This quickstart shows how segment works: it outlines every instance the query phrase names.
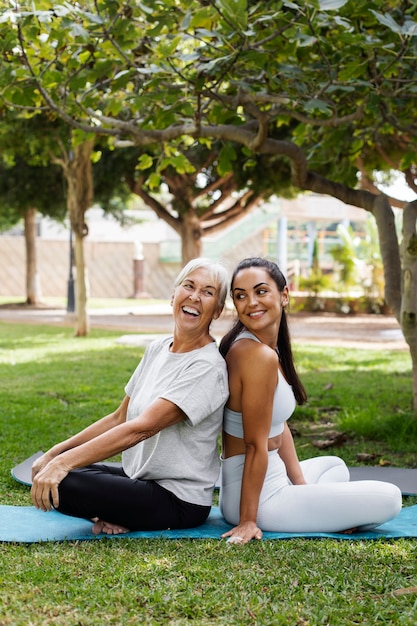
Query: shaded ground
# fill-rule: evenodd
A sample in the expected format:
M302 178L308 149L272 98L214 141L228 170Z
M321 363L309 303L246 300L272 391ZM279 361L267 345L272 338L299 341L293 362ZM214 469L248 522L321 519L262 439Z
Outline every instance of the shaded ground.
M400 326L394 317L381 315L357 315L347 316L330 314L297 314L290 317L290 329L294 340L302 340L336 346L345 345L363 349L365 343L367 348L397 350L409 350L404 338Z
M333 346L408 351L408 347L403 338L400 327L394 317L379 315L357 315L347 316L329 313L304 314L298 313L289 316L291 334L294 341ZM410 454L388 449L384 441L373 441L362 447L336 428L332 416L324 413L317 423L310 420L299 420L294 425L297 444L302 450L304 456L316 456L319 448L325 453L342 455L351 464L383 466L415 467L415 454L412 459ZM151 305L139 306L132 300L132 305L123 309L95 309L90 311L91 328L100 328L120 331L120 336L117 341L125 344L146 345L159 333L169 334L172 330L172 318L170 305L155 306ZM75 327L75 318L73 314L67 314L64 309L58 309L20 305L0 306L0 334L5 331L7 323L46 324L71 327ZM219 338L231 327L235 315L229 310L212 324L213 335ZM362 451L358 457L348 453L351 448Z
M303 341L337 346L344 345L352 347L363 348L365 343L369 349L409 350L395 317L380 315L341 315L329 313L320 313L310 314L298 313L289 316L291 336L296 341ZM132 302L132 306L127 308L107 309L95 309L90 311L90 323L92 328L110 329L130 333L170 333L172 329L171 307L167 305L157 306L148 305L140 307ZM18 305L4 306L0 307L0 322L39 324L51 324L65 326L75 326L75 318L73 314L67 314L64 309L51 309ZM213 335L220 338L232 325L234 317L232 312L228 311L212 324Z

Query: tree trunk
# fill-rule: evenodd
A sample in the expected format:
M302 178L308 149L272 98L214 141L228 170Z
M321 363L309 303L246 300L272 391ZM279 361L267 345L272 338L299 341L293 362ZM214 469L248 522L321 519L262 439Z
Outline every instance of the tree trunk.
M182 258L183 266L192 259L201 256L202 248L202 227L199 218L195 215L194 211L190 211L183 216L181 232Z
M414 413L417 419L417 354L415 350L413 352L410 347L411 356L412 360L412 368L413 390L413 405Z
M87 310L87 287L86 272L84 254L84 236L80 236L76 231L75 236L75 248L74 252L76 272L76 330L75 332L76 336L87 336L89 332L90 328L89 318Z
M92 204L93 196L93 185L91 156L93 148L93 141L87 141L75 146L70 157L65 157L63 163L64 172L68 188L67 195L67 206L71 224L75 237L76 298L76 323L75 336L86 336L89 331L89 320L87 310L87 294L86 273L83 240L88 233L88 229L85 223L85 213Z
M355 190L304 171L301 166L298 178L301 188L333 196L346 203L363 208L374 215L378 229L379 243L384 270L385 288L385 300L399 323L406 342L409 347L413 372L413 405L415 417L417 418L417 233L416 229L417 211L417 201L409 203L403 209L403 234L401 246L399 242L396 230L394 214L387 197L383 194L375 195L363 190Z
M400 325L401 305L402 300L401 275L402 270L401 265L401 254L395 222L395 216L386 196L385 195L374 196L373 202L372 213L375 218L378 231L379 246L384 270L385 294L385 301L390 308Z
M32 305L36 305L41 303L42 297L39 276L37 266L36 233L36 220L37 212L36 208L29 208L24 215L24 230L26 254L26 303Z
M416 229L417 207L417 201L413 201L406 205L403 212L403 237L401 247L402 275L402 293L400 323L406 341L409 346L413 365L413 401L414 411L417 417L417 234Z

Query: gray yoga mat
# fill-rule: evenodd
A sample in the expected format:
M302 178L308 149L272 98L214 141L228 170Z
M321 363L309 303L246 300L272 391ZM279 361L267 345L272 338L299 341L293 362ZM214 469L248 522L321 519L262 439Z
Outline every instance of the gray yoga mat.
M32 485L32 479L31 472L32 466L35 460L40 457L44 453L41 451L39 451L34 454L19 464L12 468L11 473L12 477L17 481L25 485L30 486ZM112 462L106 461L106 465L121 466L121 463L116 462Z
M379 480L392 483L398 486L401 490L403 495L417 495L417 469L391 467L389 466L363 466L359 467L349 467L352 482L353 481L366 480ZM30 486L32 482L31 475L31 468L34 461L43 454L41 450L16 466L11 471L13 478L18 481L26 485ZM110 463L119 467L121 463Z

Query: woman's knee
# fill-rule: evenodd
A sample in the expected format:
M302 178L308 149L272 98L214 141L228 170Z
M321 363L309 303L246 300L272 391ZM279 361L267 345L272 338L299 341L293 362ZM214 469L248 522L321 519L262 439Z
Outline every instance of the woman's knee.
M345 462L339 457L328 455L330 456L315 457L301 462L301 465L306 482L310 484L317 484L337 482L348 482L350 477L348 469Z

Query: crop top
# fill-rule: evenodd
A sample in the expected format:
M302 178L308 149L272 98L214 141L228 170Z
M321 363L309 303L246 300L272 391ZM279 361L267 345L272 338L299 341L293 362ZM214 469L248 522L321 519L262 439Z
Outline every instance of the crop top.
M282 433L284 429L284 424L291 416L294 411L296 404L295 397L292 388L286 380L282 373L278 371L278 383L275 391L273 403L272 420L269 436L269 438L274 437ZM223 428L226 433L236 437L243 438L243 428L242 413L234 411L225 406L223 417ZM243 330L237 337L235 341L242 339L251 339L260 342L258 338L247 330Z

